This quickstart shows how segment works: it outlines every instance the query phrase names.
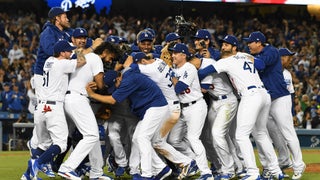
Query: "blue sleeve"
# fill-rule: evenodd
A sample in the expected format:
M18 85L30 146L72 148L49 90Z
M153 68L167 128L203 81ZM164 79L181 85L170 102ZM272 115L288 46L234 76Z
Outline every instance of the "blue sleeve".
M209 65L208 67L198 70L198 75L200 80L204 79L206 76L212 73L213 73L217 72L215 68L214 69L213 65Z
M264 69L265 68L265 64L263 60L262 62L262 60L258 58L254 58L254 66L258 71L259 69L259 71Z
M200 84L201 88L206 89L210 89L210 86L212 86L212 84Z
M139 67L137 63L131 63L130 66L132 69L139 69Z
M273 64L275 64L280 58L280 57L279 53L277 49L269 45L269 46L264 47L263 52L263 53L259 54L261 55L257 57L264 62L266 66Z
M40 38L40 44L41 42L42 49L45 53L46 55L51 56L53 55L53 48L54 44L58 41L56 37L55 36L56 33L48 30L42 35L44 36L40 36L41 40Z
M180 94L181 93L188 88L188 85L180 81L179 80L175 87L175 90L176 94Z

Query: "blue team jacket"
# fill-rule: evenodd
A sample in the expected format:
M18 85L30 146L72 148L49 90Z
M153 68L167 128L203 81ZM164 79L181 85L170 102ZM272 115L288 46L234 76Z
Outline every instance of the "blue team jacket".
M265 63L265 68L259 72L260 77L263 82L265 87L268 91L270 94L272 99L275 99L280 97L285 96L290 94L286 87L286 82L285 84L283 73L281 59L278 51L279 50L274 47L270 45L266 45L260 53L255 55L255 57L260 59L261 60Z
M149 108L154 107L159 107L164 106L168 104L162 92L158 86L153 81L143 74L140 73L139 69L135 68L131 69L124 72L122 81L119 87L112 93L112 97L118 102L123 102L127 97L131 102L130 106L133 113L141 120L143 119L145 113Z
M43 73L43 67L45 62L48 57L53 56L53 47L55 43L59 40L65 39L65 40L69 41L70 39L70 34L65 31L62 31L56 27L56 26L49 22L46 22L40 35L39 46L37 54L37 57L34 68L34 73L37 74L42 75Z

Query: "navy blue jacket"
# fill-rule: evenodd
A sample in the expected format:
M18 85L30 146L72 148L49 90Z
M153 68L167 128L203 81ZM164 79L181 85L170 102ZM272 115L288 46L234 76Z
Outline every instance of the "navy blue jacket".
M37 57L34 68L34 73L37 74L42 75L43 73L43 67L45 62L48 57L53 56L53 47L56 42L63 39L69 41L70 39L70 35L66 31L62 31L57 27L51 23L50 22L46 22L43 28L43 30L41 34L40 33L39 48L37 53Z
M286 87L286 84L284 80L282 65L280 56L277 48L274 47L270 45L266 45L263 49L259 54L254 55L255 57L260 59L261 60L265 63L265 68L259 72L260 77L263 82L265 87L268 91L270 94L272 99L275 99L280 97L285 96L290 94Z

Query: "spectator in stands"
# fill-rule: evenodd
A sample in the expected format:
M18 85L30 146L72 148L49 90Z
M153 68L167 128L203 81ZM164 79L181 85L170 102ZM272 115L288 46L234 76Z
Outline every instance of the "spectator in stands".
M305 70L304 65L304 64L299 62L298 64L298 68L295 73L296 77L298 78L300 82L303 82L308 75L308 72Z
M11 112L16 113L20 113L24 111L25 109L26 102L26 98L24 94L21 91L20 93L19 87L17 83L13 83L15 84L12 84L12 93L10 97L9 95L8 102L8 111Z
M317 113L315 117L313 117L311 122L312 128L313 129L319 129L320 127L320 104L317 105L317 109L316 113Z
M300 100L300 103L302 111L305 111L310 105L310 103L309 98L307 94L303 94Z
M12 95L12 90L10 88L10 83L7 83L7 82L3 84L3 91L1 93L1 98L2 104L1 111L8 111L9 103L9 99Z
M13 60L19 60L20 58L25 56L22 50L18 45L19 44L14 44L12 49L9 50L8 59L9 57L10 63L9 61L10 65L15 61Z

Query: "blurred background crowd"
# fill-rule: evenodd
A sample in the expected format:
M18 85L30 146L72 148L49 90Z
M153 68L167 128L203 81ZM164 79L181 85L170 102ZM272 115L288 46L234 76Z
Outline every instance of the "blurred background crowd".
M319 119L320 113L320 94L319 90L320 60L320 31L319 22L306 13L302 13L296 16L288 15L279 9L275 14L265 16L257 12L254 14L246 12L236 14L231 12L217 14L213 13L207 16L184 15L186 22L194 23L197 29L207 28L212 34L214 44L216 49L220 48L219 40L228 34L235 34L241 43L239 47L241 51L247 51L247 45L241 38L246 37L252 32L259 30L265 34L268 42L276 47L286 47L295 53L290 70L292 74L295 90L294 108L295 114L294 116L296 128L306 128L306 121L314 119ZM33 66L36 59L39 37L43 26L47 19L47 13L41 15L28 12L24 12L0 11L0 75L1 111L6 111L15 113L28 112L28 105L31 101L27 93L30 88L30 79L33 75ZM154 29L156 33L156 40L155 44L164 44L165 37L168 33L176 31L175 16L160 17L144 17L126 16L119 14L98 14L93 11L84 11L77 9L73 9L67 12L72 28L81 27L87 29L89 37L94 39L99 37L105 39L110 36L113 35L125 38L128 45L134 43L138 32L148 27ZM186 36L185 41L189 41ZM187 36L189 34L180 34Z

